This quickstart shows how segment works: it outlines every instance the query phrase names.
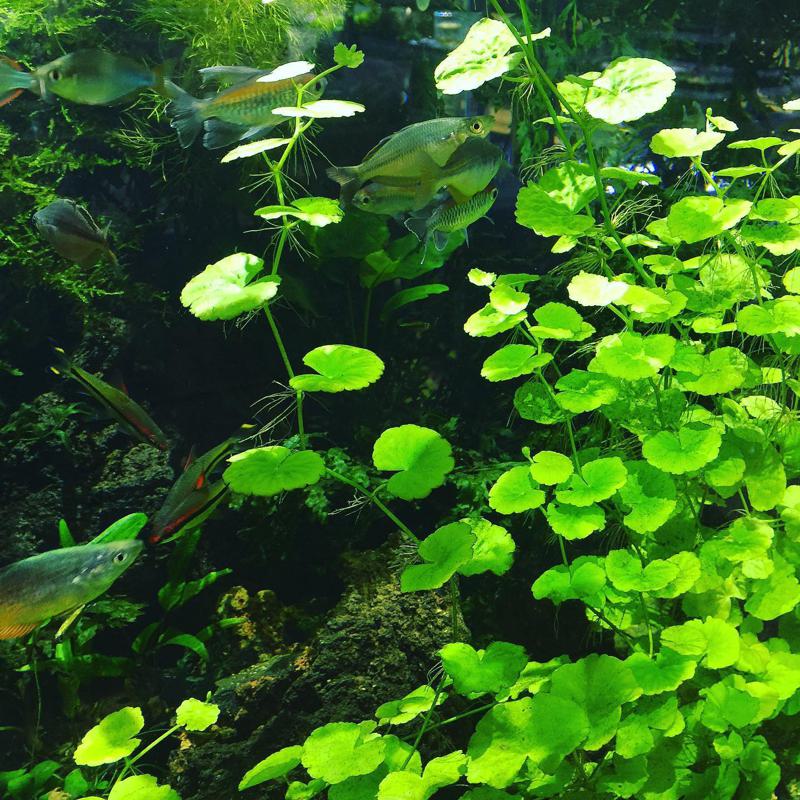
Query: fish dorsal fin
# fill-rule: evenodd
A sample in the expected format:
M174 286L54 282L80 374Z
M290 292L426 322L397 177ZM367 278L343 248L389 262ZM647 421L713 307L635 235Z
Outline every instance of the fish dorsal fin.
M241 66L215 66L204 68L199 70L202 80L203 85L213 82L222 83L239 83L251 80L257 77L268 74L270 70L265 70Z
M0 640L10 639L22 637L34 630L37 626L37 622L30 624L23 624L0 627Z
M362 159L362 164L368 160L376 154L395 134L390 134L379 141Z
M184 472L189 468L196 458L195 445L192 445L188 453L184 458L182 462L182 468Z

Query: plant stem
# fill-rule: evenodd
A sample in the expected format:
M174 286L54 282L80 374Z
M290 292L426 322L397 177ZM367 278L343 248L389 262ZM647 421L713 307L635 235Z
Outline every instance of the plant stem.
M498 702L491 702L454 716L429 725L426 729L426 733L455 722L467 717L489 710L499 704Z
M444 687L446 676L443 673L437 685L432 703L423 720L422 725L417 735L413 744L412 749L409 753L400 769L401 772L407 767L418 747L427 729L432 715L435 709L439 697Z
M333 470L326 468L326 473L331 477L355 489L367 498L380 510L411 540L416 544L420 544L420 539L377 497L376 493L370 491L356 482Z
M182 725L175 725L169 729L143 749L132 758L126 760L125 765L115 780L112 787L119 783L136 762L156 747L162 742L181 729Z
M268 304L264 304L264 311L290 381L295 375L282 339ZM298 433L300 438L300 445L304 450L306 443L303 412L303 394L302 390L296 390L296 397Z

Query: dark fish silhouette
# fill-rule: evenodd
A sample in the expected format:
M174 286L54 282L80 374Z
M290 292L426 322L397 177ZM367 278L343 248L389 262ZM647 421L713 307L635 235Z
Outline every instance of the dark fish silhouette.
M54 248L59 255L84 267L94 266L104 255L108 257L116 264L116 258L109 246L106 232L100 229L86 209L72 200L59 199L36 212L33 219L40 237Z

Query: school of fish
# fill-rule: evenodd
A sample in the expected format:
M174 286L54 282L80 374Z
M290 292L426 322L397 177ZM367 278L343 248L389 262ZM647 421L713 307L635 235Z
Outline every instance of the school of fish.
M66 54L28 72L15 60L0 55L0 107L12 102L26 91L50 102L55 96L72 103L106 107L127 100L143 90L152 90L169 99L167 113L182 148L189 148L200 134L207 149L226 147L264 134L287 119L272 112L276 108L295 105L300 87L306 101L321 98L326 82L316 77L309 62L292 62L270 70L239 66L216 66L199 70L203 84L217 83L217 92L198 99L167 78L167 67L150 68L126 56L89 49ZM491 116L437 118L411 124L380 141L357 166L331 167L327 175L340 185L340 202L367 212L405 219L405 226L421 240L423 257L430 242L443 250L451 233L463 230L489 213L498 193L491 185L504 162L501 150L486 140L494 120ZM0 569L0 639L22 638L53 618L74 613L109 589L140 555L144 543L136 538L63 547L28 558ZM239 440L235 435L196 458L190 455L152 522L147 540L151 544L169 541L204 523L230 491L218 471L235 450ZM86 269L106 258L115 268L119 264L110 244L108 228L102 230L85 207L71 199L61 197L36 211L32 221L40 237L60 256ZM167 437L144 408L130 397L123 385L117 386L73 363L60 348L55 348L61 365L52 367L54 374L70 378L132 437L166 451L170 446Z

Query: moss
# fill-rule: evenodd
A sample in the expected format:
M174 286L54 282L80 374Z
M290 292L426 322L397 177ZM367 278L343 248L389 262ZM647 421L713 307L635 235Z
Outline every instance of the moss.
M95 26L102 12L108 6L105 0L15 0L0 7L0 50L5 51L20 38L36 37L46 41L58 38L63 46L79 36L83 36Z

